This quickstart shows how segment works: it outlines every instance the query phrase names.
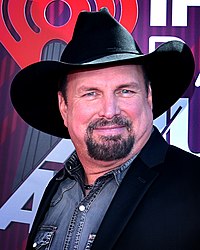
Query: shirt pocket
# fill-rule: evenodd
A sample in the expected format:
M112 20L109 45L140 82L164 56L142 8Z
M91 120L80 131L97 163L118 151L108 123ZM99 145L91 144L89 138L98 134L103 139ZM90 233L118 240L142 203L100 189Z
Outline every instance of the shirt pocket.
M40 227L37 234L33 244L33 249L36 250L49 250L54 236L57 229L58 228L54 226L50 226L44 225Z

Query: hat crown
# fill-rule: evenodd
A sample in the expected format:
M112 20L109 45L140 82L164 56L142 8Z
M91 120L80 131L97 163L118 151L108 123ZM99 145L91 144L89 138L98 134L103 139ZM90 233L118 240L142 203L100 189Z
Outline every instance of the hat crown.
M133 54L138 55L142 54L138 46L129 32L118 22L112 17L106 8L102 8L99 12L87 12L85 11L80 13L77 20L72 39L66 47L61 57L61 61L63 62L75 64L82 64L87 63L96 59L100 58L114 54Z

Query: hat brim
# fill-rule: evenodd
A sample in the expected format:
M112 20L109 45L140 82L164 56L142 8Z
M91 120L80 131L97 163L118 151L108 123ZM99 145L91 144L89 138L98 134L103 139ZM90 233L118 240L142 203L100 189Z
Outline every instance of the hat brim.
M152 53L144 55L137 55L129 53L125 53L106 55L99 58L94 58L90 61L79 64L69 64L57 61L42 61L31 65L21 70L15 77L11 86L11 99L14 107L23 120L36 129L55 136L69 139L70 137L68 130L64 125L62 118L59 111L57 95L58 89L58 84L62 76L71 70L80 68L95 67L100 65L104 66L116 63L124 63L141 64L145 66L149 78L151 82L153 99L153 113L154 119L158 117L170 108L184 93L188 87L192 79L194 72L194 59L190 49L187 45L179 41L171 41L161 45Z

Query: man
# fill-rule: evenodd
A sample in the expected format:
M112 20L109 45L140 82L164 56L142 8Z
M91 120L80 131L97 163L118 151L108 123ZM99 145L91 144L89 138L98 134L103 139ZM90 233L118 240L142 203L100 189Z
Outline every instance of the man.
M79 15L71 42L67 46L62 55L60 62L44 61L31 65L19 72L13 81L11 89L11 97L14 106L22 118L28 123L39 130L64 138L71 138L76 150L66 162L64 167L50 182L43 197L28 240L27 249L102 249L167 250L194 250L200 248L200 158L168 144L153 125L153 119L159 116L177 101L188 87L194 73L194 62L192 54L187 45L178 41L173 41L163 44L149 55L143 55L131 35L104 8L97 12L83 12Z

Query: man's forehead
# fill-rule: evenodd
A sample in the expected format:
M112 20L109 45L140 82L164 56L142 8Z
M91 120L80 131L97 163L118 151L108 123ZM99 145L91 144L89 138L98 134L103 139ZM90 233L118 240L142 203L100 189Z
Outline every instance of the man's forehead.
M81 89L85 89L89 87L106 86L115 86L116 88L120 86L125 84L131 86L140 84L144 82L144 76L143 72L142 67L141 65L125 64L121 64L116 65L115 63L115 65L92 67L90 67L86 69L74 70L69 73L67 77L67 79L68 87L72 88Z
M127 68L135 68L139 69L140 67L142 70L143 66L138 64L124 63L108 63L110 64L93 65L85 67L78 68L72 69L71 68L68 72L68 75L72 75L78 73L84 73L96 71L106 71L110 69Z

